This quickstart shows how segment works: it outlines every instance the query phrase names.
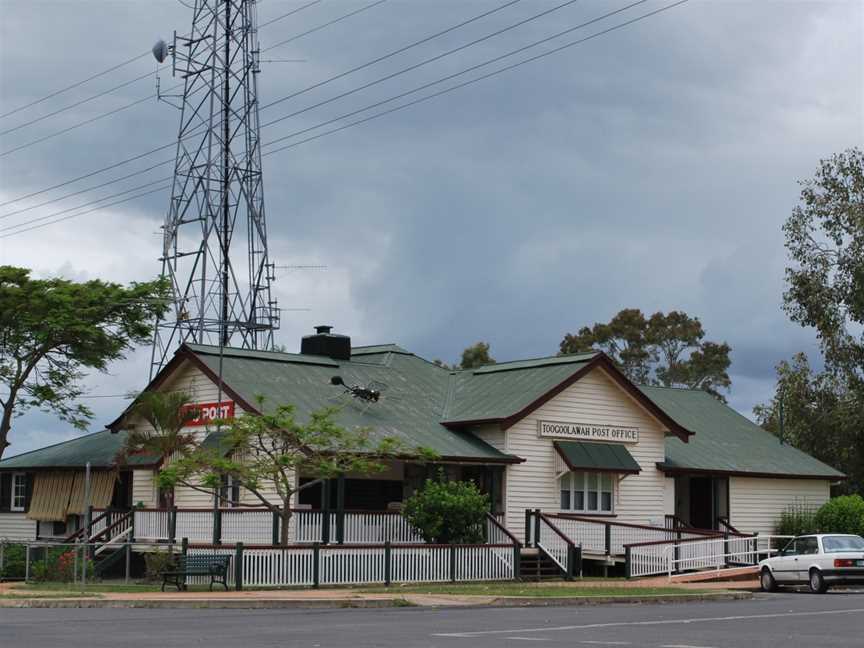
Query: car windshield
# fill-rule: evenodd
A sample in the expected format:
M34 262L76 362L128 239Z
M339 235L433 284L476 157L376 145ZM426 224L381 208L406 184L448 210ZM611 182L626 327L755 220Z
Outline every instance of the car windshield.
M825 553L850 552L857 552L864 551L864 538L857 536L825 536L822 541Z

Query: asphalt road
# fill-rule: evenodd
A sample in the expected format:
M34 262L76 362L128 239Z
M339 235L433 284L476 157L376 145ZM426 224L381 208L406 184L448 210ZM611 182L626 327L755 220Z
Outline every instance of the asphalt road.
M555 608L441 609L415 608L352 610L266 610L0 609L0 645L4 648L84 648L164 648L205 646L209 648L355 648L374 647L509 648L529 645L578 647L621 646L660 648L805 647L864 646L864 592L832 592L823 596L798 593L759 595L757 600L671 604Z

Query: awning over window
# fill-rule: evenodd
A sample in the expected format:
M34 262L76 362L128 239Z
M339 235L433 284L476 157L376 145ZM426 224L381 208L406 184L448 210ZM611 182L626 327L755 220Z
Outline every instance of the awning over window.
M614 444L568 441L555 441L554 447L569 470L577 470L631 474L638 474L641 469L639 465L624 445Z
M31 520L64 522L68 514L83 514L85 510L84 500L85 496L85 473L69 471L36 472L31 502L26 516ZM105 508L111 503L116 475L113 471L93 471L91 475L91 503L94 508Z

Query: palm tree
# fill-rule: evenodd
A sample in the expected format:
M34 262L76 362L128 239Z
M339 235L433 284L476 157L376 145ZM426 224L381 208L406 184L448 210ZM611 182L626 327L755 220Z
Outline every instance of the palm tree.
M140 429L136 428L128 430L126 440L117 457L117 464L121 465L134 455L152 456L164 464L174 458L188 454L197 444L195 435L182 432L187 423L199 416L199 411L193 407L189 407L190 395L183 392L142 392L131 406L127 417L138 416L145 420L150 426ZM168 507L173 507L174 494L172 489L166 493Z

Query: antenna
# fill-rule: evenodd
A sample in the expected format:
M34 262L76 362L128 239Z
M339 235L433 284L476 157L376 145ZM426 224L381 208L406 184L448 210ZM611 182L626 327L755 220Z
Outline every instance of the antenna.
M269 262L263 190L257 76L259 72L256 0L196 0L192 9L192 27L187 37L175 34L173 46L160 39L151 50L159 64L171 59L172 73L184 79L183 96L178 96L181 112L172 192L163 229L162 273L171 283L176 306L156 324L151 359L151 378L163 367L179 343L188 342L254 349L273 349L273 333L279 327L280 311L271 295L272 266Z

